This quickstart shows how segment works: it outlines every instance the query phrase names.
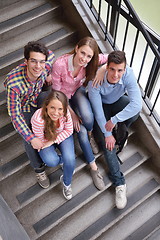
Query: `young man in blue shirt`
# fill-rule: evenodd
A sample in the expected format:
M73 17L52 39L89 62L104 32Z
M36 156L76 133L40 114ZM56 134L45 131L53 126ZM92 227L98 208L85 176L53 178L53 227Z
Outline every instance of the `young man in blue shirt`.
M109 169L109 175L111 180L116 188L116 198L115 200L117 208L121 209L125 207L127 203L126 191L126 187L125 180L123 174L120 170L118 159L115 146L116 140L112 133L113 130L116 124L122 123L127 129L138 117L140 111L142 107L142 100L140 91L135 77L133 71L130 67L126 65L126 59L124 51L112 51L108 56L108 60L105 74L103 83L97 87L93 87L92 81L89 82L88 89L89 97L93 110L95 117L100 129L104 136L104 153Z

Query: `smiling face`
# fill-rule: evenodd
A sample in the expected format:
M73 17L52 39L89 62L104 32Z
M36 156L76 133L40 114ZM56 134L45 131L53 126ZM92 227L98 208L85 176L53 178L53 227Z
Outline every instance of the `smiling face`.
M51 119L52 120L56 122L57 122L60 117L64 115L64 111L62 103L57 99L52 99L48 105L47 108L47 113L48 115Z
M116 84L122 77L125 71L125 63L117 64L116 64L113 62L111 62L107 67L107 71L108 71L107 75L107 79L109 83L114 84Z
M81 66L79 67L87 65L91 60L94 54L93 50L88 46L86 45L84 45L78 48L78 46L76 46L75 51L76 53L73 61L73 65L76 66Z
M27 74L30 80L33 81L37 80L37 79L42 73L45 68L45 63L46 57L43 53L37 52L30 52L30 56L28 60L26 59L25 58L25 62L27 66Z

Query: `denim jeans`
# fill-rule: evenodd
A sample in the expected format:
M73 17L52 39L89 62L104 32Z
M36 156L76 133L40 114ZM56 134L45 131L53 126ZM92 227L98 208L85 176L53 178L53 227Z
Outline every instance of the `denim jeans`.
M109 175L110 179L115 186L117 186L125 184L125 180L123 174L120 170L119 162L116 154L116 150L115 148L111 151L108 150L105 145L104 137L103 135L103 140L102 144L104 152L105 159L108 165L109 169ZM129 103L129 99L128 96L124 95L116 102L112 104L103 104L103 107L105 115L107 121L113 116L124 109L125 106ZM127 128L138 118L139 114L139 113L137 114L131 118L123 122L126 124ZM101 135L101 140L102 138L102 133Z
M36 172L38 172L38 169L42 167L43 162L40 157L37 151L38 150L33 149L32 145L27 142L24 139L23 143L24 141L25 150L28 157L30 161L31 166L35 169ZM31 122L30 124L31 118L34 113L40 106L39 106L36 108L35 108L31 106L31 111L29 112L23 112L24 118L26 122L26 123L31 130ZM38 97L37 100L41 104L46 96L49 94L49 91L44 91L46 92L41 92Z
M88 135L88 131L92 131L94 122L94 118L91 106L89 100L87 96L86 89L85 87L81 86L72 97L69 102L72 108L76 113L82 120L82 123L80 127L80 131L77 134L80 145L86 159L87 163L91 163L91 162L95 161L95 159L89 140Z
M75 168L75 155L74 146L73 135L72 135L59 144L54 144L49 147L40 150L39 154L41 158L46 165L50 167L54 167L62 163L63 163L63 180L65 185L68 186L71 184L73 172ZM61 155L58 155L56 151L56 148L60 149Z

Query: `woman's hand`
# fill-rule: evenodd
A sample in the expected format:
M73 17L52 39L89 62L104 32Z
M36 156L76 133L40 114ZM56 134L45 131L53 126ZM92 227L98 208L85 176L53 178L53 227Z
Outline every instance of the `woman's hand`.
M95 87L99 87L97 86L102 85L104 79L105 71L106 73L106 68L107 64L105 64L100 68L98 69L95 77L93 81L93 82L92 86Z
M80 130L80 124L82 124L82 120L81 119L73 110L69 105L69 111L70 111L73 123L73 127L76 132L79 132Z
M30 141L31 144L33 148L38 150L38 151L43 148L44 144L39 138L36 137Z
M80 125L82 122L81 118L77 115L74 113L74 110L71 114L72 120L73 122L73 126L76 132L79 132L80 130Z
M43 145L42 149L49 147L54 144L54 141L53 140L49 140L51 141L46 141L48 142L44 143L44 147Z

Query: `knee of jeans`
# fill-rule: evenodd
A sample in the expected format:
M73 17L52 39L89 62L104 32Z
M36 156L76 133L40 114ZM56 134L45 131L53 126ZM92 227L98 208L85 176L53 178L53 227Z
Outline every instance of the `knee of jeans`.
M92 117L86 116L84 118L83 116L82 122L84 126L85 126L88 131L91 131L93 129L94 119Z
M79 133L78 131L78 136L81 141L88 141L88 133L86 128L82 125L81 125Z
M105 149L105 153L107 156L111 156L110 157L115 155L116 153L116 149L115 147L112 151L107 149L106 147Z
M47 166L51 167L55 167L59 164L60 160L59 156L57 155L58 156L53 156L49 155L51 156L46 157L48 156L41 156L42 160Z
M73 155L67 155L67 157L68 158L64 159L64 164L67 165L74 167L75 165L75 156Z

